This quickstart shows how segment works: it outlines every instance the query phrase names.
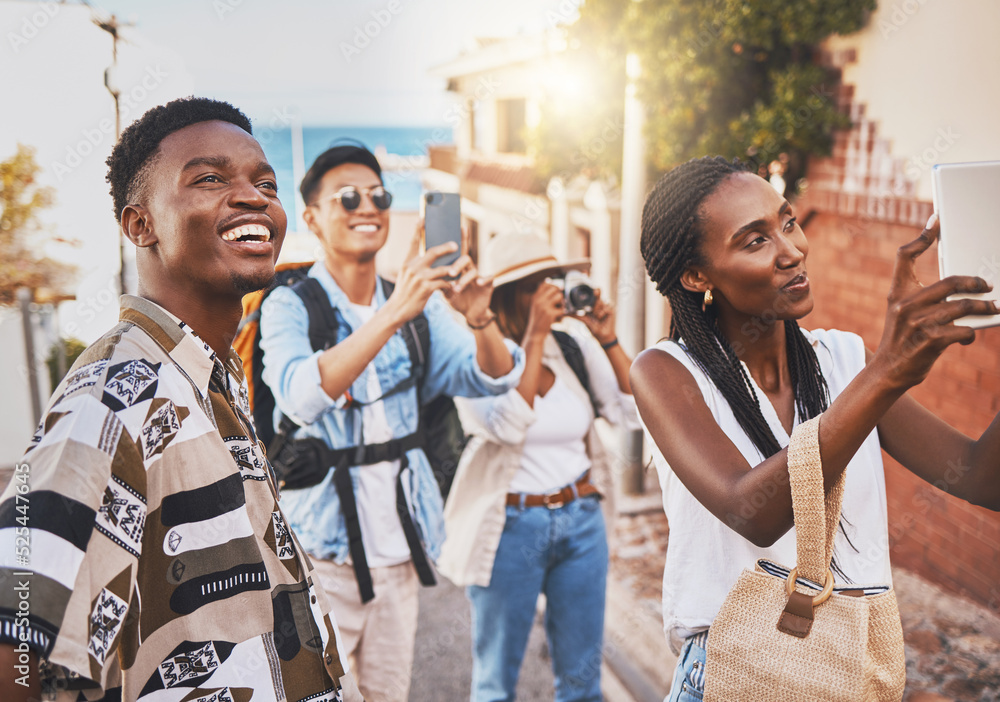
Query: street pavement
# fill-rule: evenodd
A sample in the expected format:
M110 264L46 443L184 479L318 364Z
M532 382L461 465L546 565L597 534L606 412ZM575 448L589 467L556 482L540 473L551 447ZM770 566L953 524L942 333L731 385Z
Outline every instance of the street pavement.
M442 576L438 576L438 585L420 589L420 607L413 674L409 702L461 702L469 699L472 665L470 624L471 620L470 606L463 589L455 586ZM542 623L536 618L529 640L517 687L517 700L527 702L540 702L553 699L553 678Z

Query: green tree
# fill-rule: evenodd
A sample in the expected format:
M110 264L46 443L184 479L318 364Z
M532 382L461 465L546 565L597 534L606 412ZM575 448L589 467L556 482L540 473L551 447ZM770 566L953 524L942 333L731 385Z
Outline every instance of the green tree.
M863 27L876 0L681 0L585 0L578 20L567 28L569 47L586 47L613 76L599 79L619 90L604 97L620 114L624 84L624 55L629 52L637 53L643 69L636 85L647 110L648 161L659 172L690 158L710 154L749 159L763 166L780 157L788 161L787 183L795 183L809 154L829 154L834 129L849 126L848 118L838 111L835 98L836 78L814 62L816 46L831 34L849 34ZM590 113L578 117L575 123L566 123L565 108L545 114L538 131L543 136L557 129L576 132L577 139L585 143L595 137ZM607 157L595 160L592 169L615 174L617 164ZM542 138L535 141L540 153L559 141ZM544 155L538 160L547 167L558 159Z
M36 180L39 168L35 160L33 148L19 144L16 153L7 160L0 162L0 305L10 305L16 302L16 290L21 287L32 289L57 287L67 279L72 269L66 265L38 255L36 251L44 241L46 234L38 216L39 211L53 203L52 189L39 186Z
M526 137L538 173L546 179L559 175L565 181L580 173L593 178L614 179L620 172L622 155L621 140L623 129L623 97L625 70L625 27L616 13L621 2L587 2L586 10L572 26L565 29L566 50L552 59L566 69L552 73L542 101L541 121Z

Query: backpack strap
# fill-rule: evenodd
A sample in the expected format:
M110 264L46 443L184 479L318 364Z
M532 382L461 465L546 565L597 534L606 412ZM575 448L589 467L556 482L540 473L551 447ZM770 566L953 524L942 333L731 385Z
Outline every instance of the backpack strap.
M401 461L401 469L397 477L397 509L415 568L422 585L435 585L436 580L418 536L406 503L401 481L402 470L408 465L406 452L425 443L421 426L414 434L375 445L365 445L334 450L320 444L323 465L333 467L333 482L339 498L348 536L349 549L361 599L364 604L374 598L373 583L362 541L359 516L349 469L352 465L363 465L397 459ZM303 301L309 320L308 332L310 344L314 351L328 349L337 343L338 318L327 293L318 280L308 276L292 284L292 289ZM419 401L419 381L425 368L429 341L426 319L421 312L425 340L421 335L415 318L402 327L413 370L411 376L382 395L378 400L403 390L413 384L417 385ZM275 440L278 451L289 441L296 423L283 414ZM393 292L394 284L379 277L386 299Z
M292 278L289 271L284 271L285 279L277 284L286 284L297 294L304 304L308 318L308 334L311 346L314 351L327 349L335 344L339 324L335 310L320 282L306 274ZM276 460L288 443L294 441L291 436L299 425L287 415L282 413L278 426L267 448L267 455ZM256 312L259 317L259 308Z
M275 407L275 402L272 391L265 384L262 377L263 351L260 346L261 338L260 320L264 301L278 287L286 286L290 287L306 277L314 264L313 262L297 262L289 264L279 264L276 268L275 277L266 289L243 297L244 315L239 325L236 340L234 344L242 359L248 383L253 417L258 431L258 437L267 448L274 442L275 432L272 424Z
M583 356L582 349L577 341L567 332L553 329L551 332L559 346L564 358L588 394L595 416L599 416L599 405L592 391L589 379L589 373Z
M308 333L311 346L314 351L324 350L336 344L339 324L335 309L330 302L329 296L318 279L307 276L292 285L292 289L301 299L306 309L309 321Z
M430 338L429 323L425 314L422 312L401 327L401 332L407 347L410 357L414 375L417 381L418 395L421 381L429 364L430 352ZM390 296L394 289L394 283L383 278L380 279L386 299Z

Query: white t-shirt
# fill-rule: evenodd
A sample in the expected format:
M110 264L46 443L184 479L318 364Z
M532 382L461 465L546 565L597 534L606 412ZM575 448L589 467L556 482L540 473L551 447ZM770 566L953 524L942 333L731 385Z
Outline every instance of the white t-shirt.
M661 483L664 507L671 528L663 580L663 624L673 650L678 653L685 638L711 626L728 593L745 567L751 569L761 557L790 567L797 563L794 527L769 548L758 548L712 514L689 492L666 463L646 430ZM834 554L836 562L854 584L891 584L886 499L883 465L877 431L870 433L847 467L842 522L851 541L850 545L841 530L837 532ZM837 397L865 365L865 349L859 336L838 330L802 332L814 347L832 399ZM739 424L724 397L678 343L663 340L654 347L666 351L685 365L697 382L716 421L751 466L757 466L763 458ZM790 441L768 397L753 383L765 419L782 448Z
M554 383L544 396L536 396L533 402L537 420L527 429L520 461L520 467L511 481L509 490L513 492L545 495L576 481L591 465L584 441L594 417L592 406L589 402L581 402L580 396L568 387L557 375Z
M399 460L376 463L360 467L355 492L363 546L369 567L382 567L400 564L412 559L396 508L396 483L401 464ZM393 438L382 400L362 406L362 439L365 445L387 442ZM371 363L363 372L369 397L380 397L383 391L374 367ZM376 312L376 306L357 305L352 303L351 307L364 323L370 320Z

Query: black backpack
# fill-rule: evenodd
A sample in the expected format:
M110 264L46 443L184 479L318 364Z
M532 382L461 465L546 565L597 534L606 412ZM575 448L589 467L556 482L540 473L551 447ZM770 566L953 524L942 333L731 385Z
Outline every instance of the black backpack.
M253 399L252 411L259 437L267 448L268 456L282 486L291 489L309 487L320 483L329 471L344 459L352 466L397 459L411 448L421 447L427 457L443 497L447 497L466 439L454 402L450 396L441 395L420 406L417 431L409 436L383 443L333 450L321 440L313 438L293 439L291 435L299 425L283 414L276 432L273 428L275 402L272 392L263 380L259 325L260 305L268 293L282 285L290 286L304 303L309 319L308 334L313 351L330 348L336 343L339 321L327 294L318 280L308 276L309 264L278 270L275 280L241 323L240 333L253 333L252 356L244 361ZM420 387L430 354L430 333L426 316L421 313L400 328L410 356L413 372L407 380L384 393L383 398L413 386ZM391 295L395 284L379 277L386 298Z

